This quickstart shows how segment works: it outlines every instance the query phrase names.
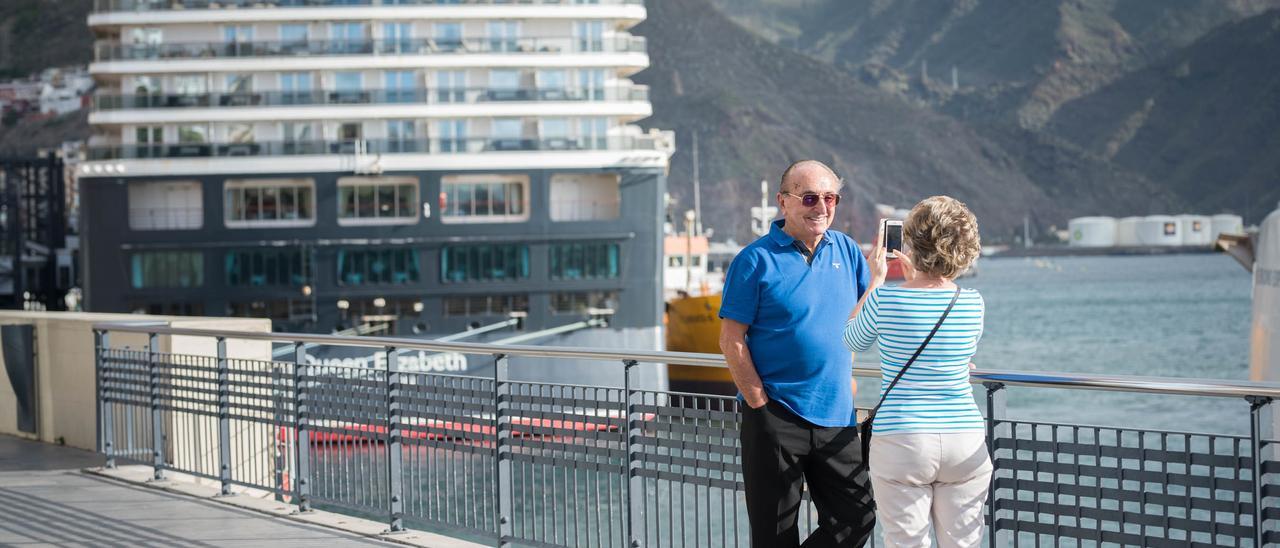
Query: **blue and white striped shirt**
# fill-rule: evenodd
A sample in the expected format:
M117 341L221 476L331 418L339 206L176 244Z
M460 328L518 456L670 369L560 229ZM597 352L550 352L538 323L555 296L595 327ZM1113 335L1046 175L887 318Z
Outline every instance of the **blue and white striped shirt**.
M935 336L894 388L877 414L873 426L874 434L967 432L984 430L983 419L974 401L969 376L969 362L974 354L983 329L984 302L977 290L965 289ZM866 351L879 338L882 377L881 395L931 331L954 294L954 289L879 287L873 291L857 316L846 324L842 339L852 351Z

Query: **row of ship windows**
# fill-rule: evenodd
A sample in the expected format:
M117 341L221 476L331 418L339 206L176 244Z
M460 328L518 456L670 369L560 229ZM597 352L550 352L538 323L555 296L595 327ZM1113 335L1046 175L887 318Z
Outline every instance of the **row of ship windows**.
M416 51L417 38L428 39L434 48L445 51L466 48L471 41L481 40L497 44L492 49L502 51L509 45L514 52L526 34L535 34L541 38L555 32L572 32L573 46L582 51L599 51L603 49L606 32L611 27L601 20L573 20L571 28L560 22L537 21L526 28L525 21L507 19L481 22L445 21L394 22L375 23L360 21L333 22L323 26L305 22L222 25L219 33L222 43L230 45L249 45L266 38L284 48L304 48L309 42L320 40L327 42L353 45L374 39L384 44L401 45L404 52ZM170 36L179 35L180 39L166 41L165 26L130 27L125 34L125 42L136 47L157 46L167 43L190 43L191 28L173 28ZM328 30L322 37L321 28Z
M466 318L484 316L505 316L512 312L529 312L530 294L495 294L490 295L448 296L441 298L441 314L445 317ZM336 304L341 317L348 322L360 322L384 318L416 319L421 317L425 308L422 300L411 298L367 298L363 299L344 299ZM302 321L315 319L315 300L309 298L241 301L228 302L225 315L235 317L267 318L278 321ZM548 305L550 312L558 314L582 314L593 308L617 308L618 291L550 292ZM205 316L205 307L200 303L175 301L159 302L136 302L129 303L129 309L136 313L159 315Z
M606 71L602 69L579 69L572 72L566 69L491 69L487 71L441 70L428 74L410 70L395 70L381 71L383 88L387 93L386 102L413 102L415 98L411 93L395 94L429 87L437 91L434 100L441 102L460 102L466 99L469 77L473 84L484 80L488 99L504 99L502 92L510 92L531 87L549 92L553 90L572 90L584 92L583 98L602 98L605 87ZM221 93L244 96L273 88L282 94L281 103L295 102L305 104L308 94L321 87L334 93L333 102L359 103L361 92L369 91L366 86L370 71L349 70L317 73L310 71L282 72L275 75L247 73L227 73L222 76ZM219 82L210 74L183 74L163 76L135 76L126 80L126 89L136 96L174 95L195 98L209 93L218 87ZM570 85L571 74L576 74L576 87ZM174 106L188 106L176 98ZM243 106L231 102L228 106Z
M602 117L578 117L514 118L486 118L482 120L460 119L443 119L432 122L416 119L397 119L374 122L355 121L324 124L317 122L245 122L210 124L202 123L144 126L132 126L133 145L138 157L147 157L147 145L175 144L196 147L216 142L231 147L242 146L244 151L229 150L226 155L252 155L255 141L272 134L283 143L296 145L300 153L309 145L327 136L338 143L353 144L358 141L367 141L379 134L380 139L371 139L387 150L370 150L366 152L417 152L429 126L433 125L436 147L440 152L467 152L478 138L503 146L516 147L524 140L563 141L566 148L575 144L584 149L608 148L609 119ZM487 135L475 138L470 137L473 126L482 127L488 127ZM351 150L335 150L334 153L351 153Z
M230 228L258 228L310 226L316 222L316 195L314 179L291 179L287 180L228 180L224 182L224 224ZM459 175L442 177L439 198L440 221L447 223L504 222L528 220L529 177L506 175ZM430 214L430 204L420 204L418 178L407 177L344 177L337 180L337 220L340 225L382 224L413 224L418 222L420 208L426 217ZM197 182L134 182L129 185L129 222L131 230L196 230L204 227L204 210L202 186ZM553 176L551 182L551 221L615 220L620 214L620 195L615 174Z
M440 282L445 283L523 281L530 277L530 250L527 244L445 246L440 251ZM314 256L300 249L277 250L232 250L224 254L224 280L227 287L305 287L314 283ZM341 249L336 254L337 283L342 286L403 285L422 281L419 250L403 248L387 249ZM131 287L135 289L170 288L197 288L205 286L205 253L198 251L150 251L133 253L130 258ZM548 277L554 280L617 279L621 272L619 243L591 243L554 244L549 247Z

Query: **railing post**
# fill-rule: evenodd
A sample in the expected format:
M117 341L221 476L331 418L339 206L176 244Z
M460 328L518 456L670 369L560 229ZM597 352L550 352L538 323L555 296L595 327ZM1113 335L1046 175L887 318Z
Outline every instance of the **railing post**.
M626 504L627 518L624 522L624 535L630 547L637 548L641 547L640 534L645 530L644 513L645 503L643 479L639 474L639 460L640 456L639 441L641 434L641 422L637 416L635 398L633 393L634 377L638 363L636 360L624 360L624 395L626 403L626 434L624 438L627 450L627 460L625 468L627 476L627 497Z
M109 332L95 330L95 359L97 372L99 380L99 389L101 441L100 446L106 458L105 467L112 470L116 467L114 451L114 415L110 398L109 381L107 377L107 361L106 354L109 349Z
M164 456L164 448L165 444L163 422L163 415L160 401L159 362L159 336L155 333L148 333L148 358L150 397L152 429L153 481L163 480Z
M227 356L226 339L222 337L216 337L216 360L218 391L218 425L219 447L219 476L221 485L220 496L231 496L231 455L230 422L230 407L229 366Z
M495 415L495 472L496 483L494 487L497 501L497 516L498 546L509 546L514 535L513 524L513 494L511 490L512 467L509 454L511 433L509 366L509 358L504 354L495 354L494 387Z
M1005 384L998 382L984 382L983 385L986 390L987 424L987 445L993 468L989 483L989 490L987 500L987 515L988 541L990 548L997 548L997 512L1000 508L996 503L998 469L996 455L997 428L1000 426L999 422L1006 417L1007 408Z
M389 533L404 532L403 519L404 506L403 499L403 487L401 413L401 377L399 365L399 351L394 347L385 347L386 371L387 437L388 486L389 496Z
M296 437L295 442L296 460L296 472L295 489L299 513L311 512L309 479L310 473L309 454L310 450L309 429L309 412L307 399L308 367L306 363L306 351L302 342L294 342L294 406Z
M1259 547L1263 546L1264 534L1263 487L1264 456L1262 451L1263 435L1262 409L1272 403L1271 397L1247 396L1246 400L1250 403L1250 438L1251 458L1253 463L1252 482L1253 522L1253 546Z

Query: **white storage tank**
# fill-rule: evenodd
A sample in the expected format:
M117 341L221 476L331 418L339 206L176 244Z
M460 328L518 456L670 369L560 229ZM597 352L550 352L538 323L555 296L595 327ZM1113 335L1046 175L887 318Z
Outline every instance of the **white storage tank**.
M1116 220L1111 217L1082 217L1070 220L1068 228L1069 236L1069 245L1073 247L1112 247L1116 245Z
M1245 234L1242 216L1230 214L1219 214L1211 217L1211 222L1212 226L1210 236L1211 241L1216 241L1219 235L1224 233L1229 234Z
M1138 228L1142 221L1142 217L1131 216L1117 220L1116 241L1116 245L1124 247L1139 246L1140 242L1138 238Z
M1182 245L1206 247L1211 245L1214 240L1211 229L1212 221L1211 217L1200 215L1187 215L1178 215L1182 237Z
M1137 232L1139 245L1146 246L1182 246L1182 234L1179 221L1177 217L1166 215L1152 215L1143 218L1139 223Z

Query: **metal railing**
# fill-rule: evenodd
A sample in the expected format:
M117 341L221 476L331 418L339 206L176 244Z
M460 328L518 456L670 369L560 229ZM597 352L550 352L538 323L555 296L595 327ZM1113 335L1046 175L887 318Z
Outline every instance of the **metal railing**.
M345 7L439 5L619 5L643 5L643 0L94 0L94 12L127 11L156 11L194 9L306 7Z
M522 138L488 137L421 139L310 140L302 141L262 141L231 143L183 143L93 146L88 149L88 159L97 160L214 157L239 157L349 154L416 153L448 154L497 152L542 151L557 151L644 150L642 138L626 136L612 136L593 138L572 137L554 138Z
M398 338L370 338L166 328L158 325L97 324L95 330L101 445L111 467L123 459L150 464L159 479L168 470L220 481L224 494L237 485L267 490L307 511L316 505L385 519L393 532L409 525L459 530L497 542L554 546L745 546L748 542L738 442L740 406L735 398L640 388L637 374L645 363L724 367L719 355L436 342ZM985 387L988 444L995 468L986 512L990 546L1040 544L1176 546L1195 545L1267 546L1280 543L1280 441L1264 438L1263 425L1280 386L1260 383L979 371L971 376ZM1249 419L1249 435L1239 436L1007 419L1005 397L1012 388L1023 386L1217 397ZM512 380L513 359L595 360L617 364L617 386L586 386ZM364 368L308 359L306 344L372 348L378 352L377 367ZM485 356L494 373L480 377L437 372L426 352ZM286 342L292 345L291 360L229 357L228 341ZM212 356L161 351L161 335L214 341ZM112 333L147 337L143 349L117 348L109 343ZM801 512L801 529L812 530L816 516L811 507ZM855 369L855 375L879 378L879 370Z
M468 104L494 102L587 102L610 101L648 101L648 86L626 84L595 87L519 87L515 88L483 87L414 88L396 89L221 92L193 94L99 94L94 96L94 109L101 111L128 109L223 107L347 105L368 104Z
M495 54L600 53L643 53L647 50L644 36L618 35L607 38L593 39L574 37L505 38L421 38L378 40L370 39L352 39L183 43L171 42L155 44L102 41L95 45L95 61L274 57L376 55Z

